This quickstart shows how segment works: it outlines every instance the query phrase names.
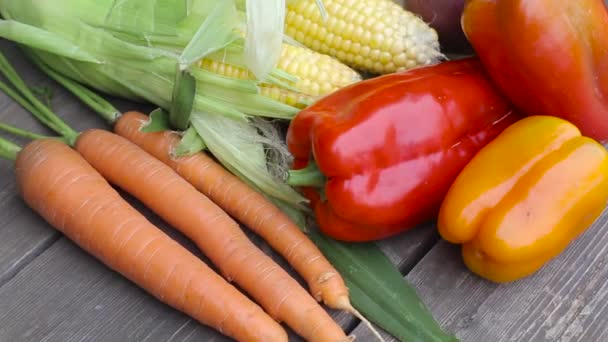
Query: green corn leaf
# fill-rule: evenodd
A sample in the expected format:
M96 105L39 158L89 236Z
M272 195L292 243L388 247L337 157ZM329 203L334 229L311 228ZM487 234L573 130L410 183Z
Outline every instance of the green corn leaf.
M106 18L105 23L107 27L114 27L129 32L138 32L161 35L177 35L176 27L178 23L186 17L188 5L186 0L114 0L109 13ZM154 21L149 19L154 17Z
M256 81L253 80L237 79L229 77L225 77L215 73L205 70L201 68L191 68L189 70L194 77L200 82L206 84L212 84L219 87L227 89L231 89L237 91L254 94L258 93L259 89Z
M307 229L306 219L302 211L294 208L288 204L275 199L270 200L292 219L312 240L342 276L349 290L349 295L352 305L367 319L382 328L400 341L407 342L457 342L456 338L444 332L435 320L413 288L375 243L361 243L357 244L340 242L325 236L316 229Z
M163 131L170 130L170 125L169 114L163 108L158 108L150 113L149 119L140 129L141 132L148 133Z
M245 52L246 64L249 70L251 70L258 80L264 80L268 74L276 65L280 57L282 47L286 7L285 0L246 0L247 29L247 33L245 45Z
M238 17L236 8L233 0L224 0L217 2L216 6L209 16L204 20L192 39L184 49L179 58L182 69L184 69L196 61L213 52L221 49L229 44L239 38L234 31L238 23Z
M192 76L188 70L176 71L176 77L174 85L169 117L172 125L175 129L182 130L186 130L188 127L191 114L193 109L196 92L196 79Z
M53 53L57 55L67 57L75 60L94 63L100 63L100 61L92 55L81 49L80 47L65 39L61 36L45 30L19 22L10 20L0 20L0 37L22 44Z
M172 153L174 157L179 157L192 155L199 152L203 151L206 147L205 143L193 127L189 127L186 131L179 144Z
M240 175L245 177L246 181L255 184L261 191L269 196L282 200L300 208L306 207L302 204L308 202L301 195L288 185L273 178L269 172L263 143L258 140L259 136L255 127L248 122L233 120L224 116L209 113L193 112L191 119L191 123L206 144L209 151L224 165L228 168L238 170Z
M257 93L241 93L232 89L223 89L216 87L211 87L203 83L199 83L198 91L205 94L209 100L215 100L233 108L248 115L269 117L287 119L291 119L299 112L298 108L289 105L272 99Z
M375 243L345 243L337 241L325 236L316 230L311 230L309 236L343 277L351 292L350 298L353 306L369 320L385 330L402 341L423 342L451 342L458 341L455 337L443 331L414 289Z
M265 164L273 158L265 154L272 144L259 142L266 138L253 121L259 117L291 118L299 109L260 95L259 79L237 80L199 69L195 61L199 56L245 68L253 61L245 56L246 35L247 31L247 13L236 8L235 22L222 21L217 18L231 18L227 13L235 13L226 1L182 0L83 0L74 2L70 0L0 0L0 12L3 18L20 23L15 29L20 32L6 33L7 38L17 42L56 72L92 90L137 101L149 102L171 113L177 66L183 62L191 67L186 68L196 80L196 92L193 102L193 111L222 116L229 124L217 119L206 127L214 133L210 140L204 137L209 150L225 167L237 170L265 193L270 190L269 197L278 196L291 205L302 209L303 197L283 183L279 173L288 154L282 150L277 149L280 162ZM273 84L286 83L293 76L282 73L275 68L270 69L268 80ZM207 32L225 32L217 35L204 34L203 22L211 23L214 18L222 27L208 24ZM233 137L233 130L247 132L248 142ZM256 1L264 7L276 6L276 1ZM219 6L225 8L224 15L212 16ZM284 37L279 21L275 22L281 41ZM263 35L257 35L265 47L270 45ZM272 17L267 11L261 10L257 14ZM274 7L272 11L278 13L284 10ZM211 37L210 43L203 43L206 37ZM59 37L56 41L47 37ZM222 35L229 38L216 39Z

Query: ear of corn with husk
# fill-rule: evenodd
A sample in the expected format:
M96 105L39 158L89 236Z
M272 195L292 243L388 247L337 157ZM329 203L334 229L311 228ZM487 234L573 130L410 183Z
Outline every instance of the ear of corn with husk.
M190 122L211 153L229 169L271 197L294 206L300 206L306 200L280 180L288 153L271 124L266 118L290 119L302 108L320 96L361 79L358 74L336 60L301 47L291 46L283 42L283 20L286 8L285 0L225 0L219 1L181 0L0 0L0 36L18 43L42 62L56 71L86 85L112 95L150 102L166 109L170 109L177 70L187 70L197 81ZM260 25L263 15L272 16ZM275 160L268 160L269 155L280 156Z
M306 46L316 51L333 56L353 68L376 74L385 74L437 63L443 56L439 50L439 44L437 32L421 19L392 0L323 0L320 7L320 0L289 0L285 25L286 34Z

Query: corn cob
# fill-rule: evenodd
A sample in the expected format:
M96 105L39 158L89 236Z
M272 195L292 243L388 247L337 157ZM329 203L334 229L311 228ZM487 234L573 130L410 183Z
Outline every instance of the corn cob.
M301 47L283 43L283 46L277 68L297 77L297 82L286 82L292 89L264 82L260 83L260 94L280 102L299 108L303 108L312 103L318 98L357 81L361 80L361 76L357 72L330 56L315 52L305 47ZM255 79L253 73L242 67L211 59L202 59L198 65L205 70L227 77L239 79Z
M353 68L377 74L384 74L436 63L442 56L439 50L438 36L435 30L418 17L391 0L323 0L327 13L327 20L325 23L315 0L294 0L288 4L285 26L286 34L303 44L316 51L333 56Z

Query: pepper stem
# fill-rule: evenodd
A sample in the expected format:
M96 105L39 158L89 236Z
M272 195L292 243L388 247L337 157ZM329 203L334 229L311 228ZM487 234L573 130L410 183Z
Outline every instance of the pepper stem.
M288 177L286 181L288 185L295 186L300 186L322 188L326 182L326 178L320 170L314 160L311 160L305 168L297 170L290 170L288 173Z

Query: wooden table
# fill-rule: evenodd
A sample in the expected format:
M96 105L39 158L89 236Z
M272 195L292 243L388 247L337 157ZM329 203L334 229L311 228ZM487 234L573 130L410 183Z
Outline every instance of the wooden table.
M111 342L148 341L224 341L228 339L161 303L81 250L46 223L27 207L17 194L12 162L0 161L0 342L38 342L103 341ZM379 244L414 286L442 325L465 341L574 341L595 342L608 341L608 216L604 215L599 221L557 258L533 276L512 284L496 285L472 275L463 265L458 248L439 240L433 224L420 227ZM71 96L43 75L10 44L2 40L0 47L31 86L47 86L54 90L53 106L77 131L92 127L109 127ZM4 95L0 93L0 120L42 133L50 134L20 107ZM342 313L331 312L347 332L355 334L359 341L374 341L368 329L350 316ZM132 203L171 235L196 252L190 243L140 204L129 198ZM112 100L122 110L143 107L126 101ZM266 252L278 258L259 238L251 236ZM25 140L13 140L22 144Z

